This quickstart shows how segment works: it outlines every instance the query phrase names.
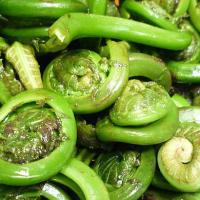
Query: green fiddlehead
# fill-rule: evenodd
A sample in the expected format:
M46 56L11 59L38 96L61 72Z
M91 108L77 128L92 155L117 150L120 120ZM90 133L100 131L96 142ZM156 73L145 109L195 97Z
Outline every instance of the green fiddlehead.
M183 49L188 46L191 41L191 37L189 33L177 31L172 31L166 30L131 20L107 16L103 16L91 14L76 13L72 13L63 16L56 21L49 29L49 40L45 43L40 45L40 51L49 52L55 52L66 48L71 41L78 38L91 37L100 37L117 39L130 41L148 45L156 47L168 49L173 50L178 50ZM170 41L175 41L173 43ZM98 21L98 24L95 22Z
M176 82L183 82L190 83L197 82L199 81L198 64L200 60L200 37L198 33L192 26L188 21L184 21L181 25L182 29L187 31L191 33L192 37L192 41L190 45L184 50L175 54L177 60L171 61L168 62L167 65L173 77Z
M50 1L46 0L40 1L42 0L28 0L30 1L22 0L17 1L13 0L1 0L0 3L0 13L5 16L8 17L14 17L19 19L22 18L37 18L42 19L40 18L52 19L50 18L55 19L67 13L74 12L87 12L88 7L79 1L75 0L76 1L54 0Z
M145 125L151 123L160 119L166 115L170 106L170 98L168 94L164 89L154 82L142 82L138 80L130 80L127 85L122 94L117 100L114 105L109 114L110 118L114 124L122 126L134 126Z
M180 110L179 116L180 124L178 129L174 137L161 146L158 155L158 162L161 172L166 179L170 184L176 188L181 191L188 192L194 192L198 191L200 187L200 183L198 178L199 176L199 136L200 126L197 120L200 115L196 112L200 109L191 107L189 107L188 108L184 108Z
M111 200L121 199L126 200L134 200L138 199L149 186L153 177L155 166L156 159L155 158L155 153L152 148L148 148L142 151L132 150L124 150L103 154L100 155L95 162L94 169L97 173L102 179L106 185L109 191L109 195Z
M168 30L174 30L174 31L178 30L178 28L176 24L178 19L177 19L173 17L168 13L167 14L166 10L153 1L145 0L140 1L130 0L125 0L122 5L121 10L122 8L122 13L125 12L125 13L128 12L133 15L136 14L140 16L141 16L148 21L152 22L160 27L161 27Z
M142 82L138 80L130 80L127 86L124 90L122 94L115 103L113 107L110 111L110 119L107 117L103 119L98 122L96 128L97 136L100 140L105 141L113 141L129 143L134 144L147 145L160 143L167 140L171 138L175 132L178 126L178 115L176 107L165 90L160 86L154 82Z
M65 186L73 191L80 199L81 200L85 200L85 197L83 192L80 188L74 181L67 177L62 174L57 174L57 175L51 178L51 181L57 183L61 184L61 185Z
M200 23L198 19L199 19L200 15L199 1L197 0L190 0L189 11L190 18L193 24L198 31L200 31Z
M139 76L148 78L156 82L164 87L165 87L166 90L169 91L172 83L171 76L169 71L164 62L160 59L154 56L151 56L147 54L141 53L135 53L131 52L130 54L129 52L129 78L135 77Z
M161 6L170 14L176 17L180 17L185 15L188 9L190 4L190 0L176 0L178 1L170 0L152 0Z
M183 22L179 24L180 28L184 31L188 31L192 36L192 40L189 46L185 49L184 50L174 54L176 55L174 56L177 61L179 61L187 63L198 63L200 60L200 37L198 33L195 29L191 24L189 21L184 20Z
M80 188L84 194L86 200L100 200L104 199L105 200L110 200L108 192L100 178L91 168L82 162L75 158L74 158L70 160L70 161L61 171L62 174L69 178L77 184Z
M44 39L48 39L48 27L39 27L21 28L17 28L5 27L1 29L2 36L3 35L7 36L5 37L13 41L19 41L24 43L33 44L31 43L35 44L35 48L37 49L37 45L38 41L42 42L43 41L47 41Z
M1 185L0 188L0 198L4 200L37 200L41 198L41 197L45 197L45 199L52 200L71 200L71 199L62 189L51 183L44 183L44 184L27 187L12 187Z
M13 45L7 49L6 54L6 58L13 66L17 72L19 76L21 81L26 88L27 89L41 88L44 86L43 85L39 68L40 68L38 63L34 56L34 51L31 47L20 44L22 43L16 42Z
M174 94L172 97L172 99L177 107L186 107L190 106L190 102L182 96L178 94Z
M4 104L0 110L1 142L0 165L1 174L0 175L0 183L11 185L29 185L44 181L59 172L63 166L70 157L75 147L76 139L75 120L71 109L65 101L63 97L49 91L41 89L40 89L23 92L13 97L5 104ZM36 101L36 105L32 104Z
M107 0L87 0L89 9L90 14L91 13L98 14L102 15L106 13L107 4Z
M78 50L67 53L60 56L51 62L45 70L43 80L44 86L63 95L72 107L76 113L92 113L100 111L108 107L114 102L121 92L128 80L128 56L126 47L122 44L111 41L108 41L108 45L110 54L110 59L105 58L101 58L97 53L87 50Z
M175 62L170 62L168 65L168 67L172 75L173 80L178 83L199 83L200 79L200 74L199 72L200 68L200 64L198 63L193 63Z

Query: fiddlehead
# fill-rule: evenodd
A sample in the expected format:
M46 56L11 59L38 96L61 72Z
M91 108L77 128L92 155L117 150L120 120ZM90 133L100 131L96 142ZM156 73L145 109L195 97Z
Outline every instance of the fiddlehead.
M36 200L42 198L40 197L45 197L45 199L54 200L54 199L59 200L71 200L71 199L62 189L51 183L45 183L43 184L26 187L13 187L1 185L0 188L0 197L1 199L10 200Z
M67 177L62 174L58 173L60 174L58 174L50 179L52 180L50 181L57 183L58 183L70 189L78 196L80 200L85 200L85 197L83 192L79 186L80 185L78 185L71 179Z
M190 1L191 0L176 0L178 1L170 0L152 0L161 6L170 14L176 17L180 17L186 14L187 11L189 7Z
M74 12L87 12L88 7L79 1L75 0L75 1L56 0L50 1L46 0L40 1L42 0L29 0L31 1L21 0L17 1L13 0L1 0L0 3L0 13L5 16L8 17L14 17L19 19L22 18L39 18L41 21L41 18L52 19L56 19L63 15L67 13Z
M46 90L41 89L39 90L32 90L21 93L12 98L5 104L3 106L0 111L1 137L0 169L2 173L0 175L0 183L11 185L28 185L44 181L59 171L70 157L74 149L76 139L75 120L71 109L62 97L56 94ZM30 104L24 107L23 104ZM45 172L41 174L41 170ZM36 102L36 105L31 103Z
M173 102L174 102L177 107L186 107L190 106L190 102L185 98L181 95L178 94L174 94L172 97Z
M91 37L101 37L117 39L130 41L148 45L156 47L168 49L173 50L178 50L183 49L188 46L191 41L191 37L189 33L177 31L172 31L166 30L131 20L124 19L107 16L103 16L91 14L76 13L72 13L63 16L56 21L49 29L49 38L47 42L43 44L40 44L40 51L49 52L55 52L66 48L71 41L78 38ZM96 22L98 19L98 25ZM173 43L171 41L177 41Z
M198 33L195 29L191 24L189 21L184 20L179 25L181 29L181 30L189 32L192 36L192 40L189 46L185 49L184 50L174 54L175 56L176 61L184 62L185 63L198 63L200 60L200 37Z
M34 56L34 51L31 47L20 44L22 43L16 42L13 45L7 49L6 54L6 58L13 66L17 72L19 76L21 81L26 88L27 89L42 88L43 86L40 72L39 68L40 68L38 63Z
M199 1L197 0L191 0L190 3L189 8L189 12L190 18L193 24L198 31L200 31L200 23L198 19L199 19L200 15Z
M163 61L160 59L154 56L151 56L147 54L141 53L136 53L133 52L129 53L129 78L140 76L138 77L145 77L151 79L151 80L156 82L161 85L168 91L170 90L172 83L171 76L170 72Z
M113 141L129 143L134 144L147 145L160 143L167 140L171 138L175 132L177 128L178 116L177 110L174 104L165 90L154 82L149 82L145 83L138 80L130 80L127 86L124 90L122 94L115 103L113 107L110 111L110 119L107 117L103 119L98 122L96 128L97 136L100 140L105 141ZM164 127L168 127L167 129Z
M199 68L198 65L200 58L200 38L198 33L188 21L184 21L181 25L182 29L189 32L192 36L192 41L190 45L184 50L180 52L174 54L176 58L176 60L167 62L167 65L174 79L174 81L178 82L182 82L191 83L198 82L200 77L198 72Z
M130 0L125 0L122 5L121 9L123 15L123 12L125 12L127 16L127 12L134 15L135 14L141 16L148 21L152 22L162 28L170 30L178 30L178 28L176 24L178 20L170 15L170 14L166 12L166 10L161 7L156 3L153 1L144 0L140 1Z
M46 69L44 73L43 82L44 80L44 86L63 95L67 100L70 104L75 112L80 113L92 113L97 112L104 109L112 104L120 94L128 79L128 60L127 49L123 44L119 44L115 42L109 41L108 45L110 53L110 61L106 58L101 58L97 53L87 50L78 50L67 53L60 56L51 62Z
M180 125L174 137L170 140L161 146L158 155L158 161L159 167L163 175L170 184L181 191L190 192L194 192L199 190L200 186L199 179L198 180L199 174L199 138L200 126L197 120L200 115L195 111L199 110L191 107L187 108L182 108L180 114L179 112ZM170 166L174 166L173 168Z
M62 174L69 178L78 185L84 194L86 200L100 200L104 199L105 200L110 200L108 192L99 176L88 166L82 162L75 158L74 158L70 160L70 161L61 171Z
M142 194L148 187L152 180L155 168L155 154L153 148L149 148L142 151L132 150L124 150L108 153L102 154L96 159L94 169L97 173L102 179L106 185L109 191L109 195L111 200L121 199L126 200L135 200L139 198Z
M114 124L122 126L135 126L148 124L160 119L166 115L170 106L170 98L167 92L155 82L142 82L138 80L130 80L128 83L121 96L118 98L113 107L110 111L110 118Z

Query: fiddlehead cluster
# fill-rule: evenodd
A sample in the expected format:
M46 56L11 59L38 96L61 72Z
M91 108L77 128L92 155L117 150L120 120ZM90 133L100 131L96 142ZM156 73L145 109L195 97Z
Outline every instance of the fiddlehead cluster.
M198 25L194 18L198 19L198 1L182 0L109 0L28 0L0 0L0 36L0 59L0 185L0 199L30 199L69 200L73 199L88 200L114 200L165 199L199 199L200 182L199 157L199 107L183 108L194 103L198 104L198 91L193 101L190 91L193 85L182 85L172 82L179 82L190 83L199 82L200 40L198 31L193 27L191 23ZM171 192L165 195L149 190L151 185ZM154 146L158 154L158 164L156 173L156 157ZM193 192L194 194L178 194L179 190L186 192ZM177 106L181 108L179 114ZM43 87L47 89L38 89Z

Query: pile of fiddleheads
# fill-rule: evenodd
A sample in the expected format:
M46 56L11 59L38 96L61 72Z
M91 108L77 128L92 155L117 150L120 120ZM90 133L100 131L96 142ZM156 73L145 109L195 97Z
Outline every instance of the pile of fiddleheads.
M194 0L57 0L0 0L0 199L5 200L116 200L200 200L200 88L200 25L199 21L200 13L199 1Z

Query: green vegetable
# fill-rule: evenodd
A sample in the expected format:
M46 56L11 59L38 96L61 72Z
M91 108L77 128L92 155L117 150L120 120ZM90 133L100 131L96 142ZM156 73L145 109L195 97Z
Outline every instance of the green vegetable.
M105 199L103 200L108 200L110 199L108 193L108 192L100 178L92 169L82 162L78 160L75 158L74 158L70 160L70 161L61 171L62 174L69 178L77 184L83 192L86 200L100 200Z
M189 21L184 20L183 22L178 25L181 27L181 30L189 32L192 36L192 40L190 44L187 48L182 51L180 51L174 54L175 60L187 63L198 63L200 60L200 37L198 33L195 29L190 23Z
M68 102L76 113L92 113L100 111L108 107L114 102L121 92L128 80L128 56L126 47L122 44L117 43L112 41L108 41L108 45L110 54L110 59L102 58L94 52L87 50L78 50L66 53L60 56L51 62L45 70L43 78L44 86L63 95Z
M17 42L15 42L12 46L7 49L6 54L6 58L13 66L17 72L19 76L21 81L26 88L27 89L41 88L44 86L43 85L39 68L40 68L38 63L34 56L34 52L32 48L29 46L22 45L21 43Z
M172 97L172 99L177 107L185 107L190 106L190 105L189 101L182 96L178 94L174 94Z
M48 155L41 159L31 162L23 164L16 164L0 159L0 168L1 172L0 177L0 183L11 185L29 185L41 182L46 180L60 171L63 166L70 157L74 149L76 140L75 122L73 114L70 108L63 97L49 91L42 89L37 89L23 92L10 99L0 110L0 120L2 124L9 115L12 120L16 117L14 113L10 116L11 112L14 112L19 107L24 104L36 102L42 111L44 104L51 106L60 122L60 133L64 134L66 138L59 146ZM55 129L51 128L51 124L46 124L47 128L45 132L45 123L44 126L44 133L48 135L48 130L50 131ZM10 128L15 128L11 126L8 126L7 133L9 133ZM25 111L21 110L18 111L22 113L29 111L26 108ZM7 140L4 132L4 137L1 138L1 140ZM42 134L42 130L39 130L40 127L38 127L38 131ZM23 117L19 123L19 124L23 122ZM18 131L20 132L20 126ZM35 133L39 134L38 132ZM12 125L15 126L15 124Z
M106 13L107 4L107 0L87 0L89 8L89 12L91 13L98 14L102 15Z
M41 51L50 52L55 52L66 48L71 41L78 38L91 37L101 37L125 40L157 47L162 48L173 50L180 50L185 48L189 45L191 41L191 37L189 33L177 31L171 31L162 29L148 25L143 23L130 20L107 16L101 16L92 14L73 13L67 14L58 19L49 29L49 40L45 43L40 45ZM2 32L5 33L3 29Z
M165 90L154 82L150 82L144 83L138 80L130 80L127 86L120 97L116 102L113 108L110 112L110 119L107 117L101 120L97 123L96 130L97 136L100 140L104 141L123 142L133 144L146 145L157 144L165 141L171 138L177 129L178 125L178 116L177 109Z
M41 197L45 197L46 199L53 200L71 200L71 198L60 188L51 183L44 183L46 184L27 187L10 187L2 185L0 185L0 198L4 200L36 200Z
M190 0L180 0L176 1L172 0L152 0L157 3L164 8L167 12L176 17L181 17L185 15L186 15L186 11L188 10L190 2Z
M16 40L25 43L29 43L29 44L33 42L37 43L38 39L40 42L44 40L45 42L45 38L48 38L48 27L40 27L22 28L17 28L3 27L5 28L1 28L0 32L4 35L11 40L15 41Z
M159 189L167 190L167 192L170 191L177 192L178 190L167 182L165 178L163 176L157 168L154 175L154 176L152 180L151 185Z
M171 105L170 103L171 101L169 96L167 92L155 82L142 82L138 80L130 80L127 85L120 97L116 101L114 105L109 114L110 118L115 125L124 126L140 126L148 124L158 120L164 117L167 113Z
M154 149L148 148L140 152L132 150L118 151L100 155L95 162L94 168L97 173L102 179L106 185L109 191L110 199L113 200L121 199L126 200L134 200L138 199L149 186L153 177L156 162Z
M194 63L176 62L169 62L168 64L168 68L170 71L172 75L173 80L176 82L181 83L199 83L200 79L200 64L198 63Z
M181 122L177 131L174 137L170 140L163 144L159 150L158 157L158 162L160 170L163 175L170 184L176 188L181 191L188 192L194 192L199 191L200 187L199 174L199 140L200 124L196 120L199 114L197 116L197 109L188 107L190 108L183 108L179 114L180 122Z
M74 192L77 194L80 199L81 200L85 200L85 197L81 189L80 188L74 181L67 177L61 174L58 174L52 178L51 177L51 181L56 182L54 183L58 183L67 187L68 188L69 188Z
M172 83L171 76L169 71L162 60L156 57L148 55L149 54L139 53L129 53L129 77L135 77L139 76L148 78L156 82L164 87L168 92L170 88Z
M46 0L42 0L44 1L38 0L28 0L30 1L22 0L17 0L19 1L13 0L0 0L0 13L5 16L11 17L24 18L47 18L47 19L51 18L55 19L67 13L74 12L87 12L87 6L80 2L81 1L73 0L50 0L52 1Z
M180 108L179 111L179 120L181 123L188 122L193 123L200 124L200 107L196 106L187 106L189 107Z
M200 21L198 19L200 18L200 14L199 1L197 0L190 0L190 4L189 8L188 12L189 11L190 18L193 24L198 31L200 31Z
M140 1L132 0L125 0L122 5L121 10L122 8L122 13L124 12L128 12L134 15L135 14L141 16L151 22L152 22L160 27L168 30L177 31L178 29L176 23L177 19L172 17L169 13L168 13L160 6L153 1L144 0ZM126 11L123 10L125 9Z

